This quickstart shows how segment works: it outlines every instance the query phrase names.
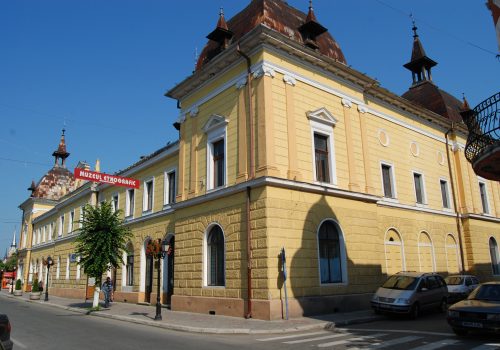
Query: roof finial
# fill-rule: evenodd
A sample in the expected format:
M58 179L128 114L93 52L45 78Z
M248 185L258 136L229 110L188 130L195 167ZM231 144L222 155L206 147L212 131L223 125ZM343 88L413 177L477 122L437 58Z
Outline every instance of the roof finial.
M463 103L462 109L465 111L471 110L470 109L470 107L465 95L465 93L462 93Z
M309 0L309 10L313 10L312 0Z
M414 33L414 38L417 38L418 37L417 30L418 29L416 25L415 18L414 20L413 14L410 13L410 17L412 21L413 26L412 29Z
M220 7L220 11L219 14L220 16L224 16L224 12L223 7Z

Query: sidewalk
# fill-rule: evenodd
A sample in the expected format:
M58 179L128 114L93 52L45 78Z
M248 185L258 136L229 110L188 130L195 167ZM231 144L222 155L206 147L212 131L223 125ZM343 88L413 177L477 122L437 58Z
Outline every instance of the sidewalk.
M380 316L376 316L371 310L366 310L348 313L339 313L310 317L304 317L287 320L269 321L203 314L174 311L162 308L162 320L154 321L156 310L154 305L147 305L117 302L112 303L110 308L106 309L102 307L100 311L89 312L93 302L89 299L86 303L81 300L64 298L49 295L49 301L44 303L44 293L39 301L29 300L29 293L24 293L22 297L16 297L2 290L0 296L15 299L26 302L32 302L53 307L57 307L79 313L146 325L173 330L201 333L230 334L261 334L284 333L317 329L330 329L336 326L368 322L380 319Z

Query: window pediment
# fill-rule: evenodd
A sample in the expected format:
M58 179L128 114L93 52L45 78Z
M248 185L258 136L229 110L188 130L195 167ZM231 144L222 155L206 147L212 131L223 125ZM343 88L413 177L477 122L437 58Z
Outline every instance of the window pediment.
M338 121L326 108L323 107L314 111L307 112L307 116L309 120L321 123L322 124L327 125L332 127L335 126Z
M208 133L213 130L224 127L228 124L228 120L224 117L216 114L210 116L208 120L202 128L202 130L206 133Z

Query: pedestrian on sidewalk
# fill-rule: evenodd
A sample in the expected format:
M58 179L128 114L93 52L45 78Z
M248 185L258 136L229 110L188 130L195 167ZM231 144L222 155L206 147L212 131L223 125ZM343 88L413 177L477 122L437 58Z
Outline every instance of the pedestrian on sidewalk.
M102 290L104 294L105 308L108 308L111 299L111 295L113 290L113 284L110 278L111 277L107 277L105 281L102 286Z

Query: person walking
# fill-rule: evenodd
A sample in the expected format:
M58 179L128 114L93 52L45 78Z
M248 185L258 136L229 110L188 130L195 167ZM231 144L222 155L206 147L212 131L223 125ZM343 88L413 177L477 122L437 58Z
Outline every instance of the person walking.
M111 280L108 276L102 286L102 290L104 294L105 309L106 308L108 308L111 299L111 295L113 290L113 285Z

